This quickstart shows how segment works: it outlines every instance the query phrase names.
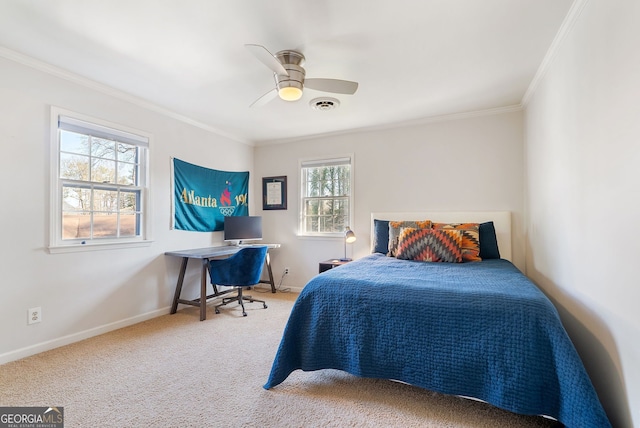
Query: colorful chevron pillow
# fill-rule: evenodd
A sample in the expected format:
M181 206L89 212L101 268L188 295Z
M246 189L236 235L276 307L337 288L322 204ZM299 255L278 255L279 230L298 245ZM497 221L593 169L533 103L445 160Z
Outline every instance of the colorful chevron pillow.
M400 232L403 227L407 227L419 229L427 229L431 228L432 224L431 220L426 220L422 221L389 221L388 251L387 255L392 257L396 257L396 249L397 249Z
M415 260L429 262L442 262L459 263L463 261L463 255L461 247L463 231L452 229L428 229L402 228L400 234L395 258L407 260Z
M461 243L463 262L470 262L481 261L480 252L479 223L433 223L433 229L458 230L462 231L462 243Z

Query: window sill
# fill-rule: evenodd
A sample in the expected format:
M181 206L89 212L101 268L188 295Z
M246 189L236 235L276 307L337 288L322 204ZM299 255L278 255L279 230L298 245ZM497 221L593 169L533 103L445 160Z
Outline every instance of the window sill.
M339 233L337 234L298 234L297 237L301 239L323 240L333 240L337 239L344 240L344 234Z
M50 254L69 253L76 252L95 251L108 250L123 249L144 247L148 247L155 241L149 240L142 241L119 242L105 243L78 244L68 245L52 246L48 247L48 251Z

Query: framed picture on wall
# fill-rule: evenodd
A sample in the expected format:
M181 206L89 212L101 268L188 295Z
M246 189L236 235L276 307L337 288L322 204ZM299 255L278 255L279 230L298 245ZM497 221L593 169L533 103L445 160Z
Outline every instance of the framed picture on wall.
M287 210L287 176L275 176L273 177L263 177L262 181L263 193L263 210Z

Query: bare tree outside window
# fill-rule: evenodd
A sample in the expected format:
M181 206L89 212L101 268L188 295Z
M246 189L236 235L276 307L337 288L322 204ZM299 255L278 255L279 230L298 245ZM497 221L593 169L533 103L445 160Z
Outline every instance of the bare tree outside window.
M62 239L83 239L129 237L139 235L140 231L141 191L134 188L138 185L139 169L139 150L138 146L104 138L60 129L59 133L60 145L60 178L62 182Z
M308 162L302 164L301 174L302 182L301 233L306 234L331 234L342 233L349 224L351 195L351 158Z

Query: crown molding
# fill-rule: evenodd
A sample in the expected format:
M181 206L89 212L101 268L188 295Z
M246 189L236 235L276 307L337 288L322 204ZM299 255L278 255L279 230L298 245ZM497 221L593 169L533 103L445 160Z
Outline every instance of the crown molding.
M522 99L521 106L525 109L535 92L539 84L544 77L566 37L571 31L589 0L575 0L569 10L546 54Z
M104 84L94 81L26 55L17 52L4 47L0 45L0 56L11 61L15 62L48 74L71 82L124 101L154 112L215 134L233 141L252 146L256 145L253 142L239 138L236 136L165 108L141 98L137 97Z
M256 142L255 146L264 146L289 143L294 142L299 142L321 138L369 132L388 130L418 126L427 124L443 122L447 121L460 120L522 111L524 107L520 104L507 106L466 112L434 116L430 116L422 118L379 125L356 128L346 130L282 139L266 140Z

